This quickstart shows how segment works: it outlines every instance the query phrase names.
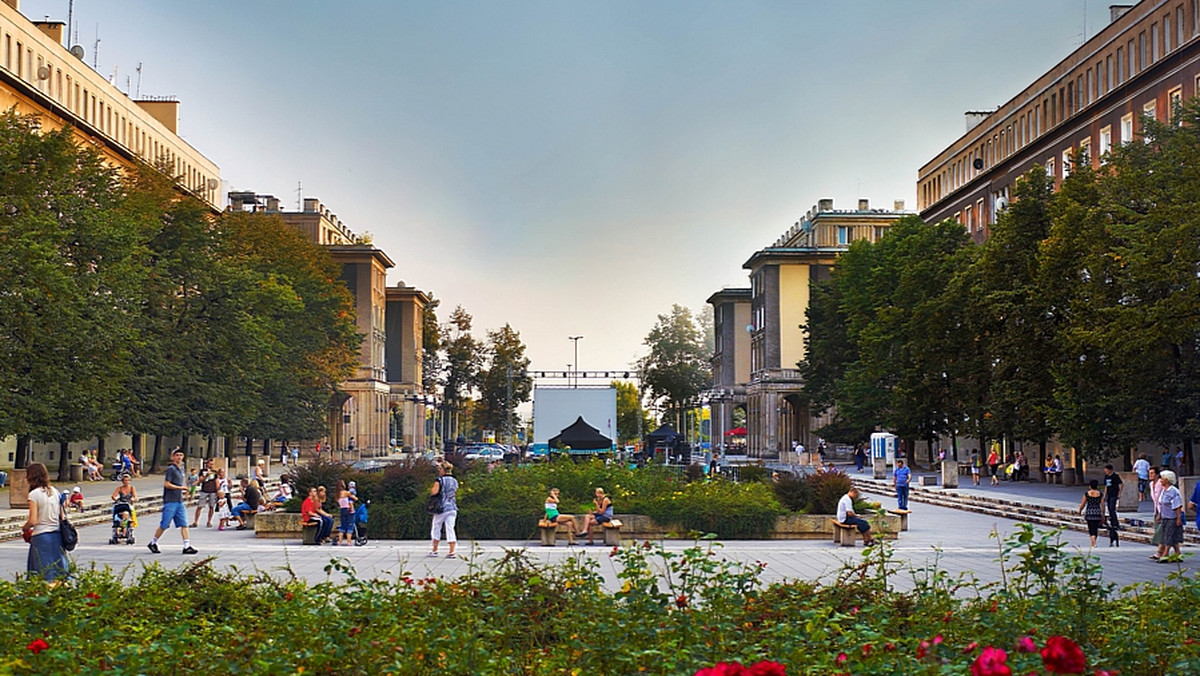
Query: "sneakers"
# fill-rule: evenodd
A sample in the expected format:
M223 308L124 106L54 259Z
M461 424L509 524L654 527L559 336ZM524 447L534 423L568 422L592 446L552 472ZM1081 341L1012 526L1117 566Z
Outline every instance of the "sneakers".
M187 555L191 555L199 553L196 549L190 546L186 546L182 551L182 554Z
M160 552L159 548L157 544L153 542L147 544L148 549L155 554L159 554Z

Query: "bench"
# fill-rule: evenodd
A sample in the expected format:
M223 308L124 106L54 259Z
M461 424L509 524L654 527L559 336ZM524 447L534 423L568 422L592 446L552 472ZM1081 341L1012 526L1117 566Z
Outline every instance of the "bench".
M543 518L538 523L541 539L541 545L552 547L556 545L556 541L559 535L565 532L567 536L568 545L574 545L575 529L573 517L568 516L568 520L557 522L553 522Z
M896 509L887 511L890 513L899 516L900 520L900 531L907 531L908 529L909 514L911 513L911 510L905 509Z
M302 535L302 545L317 545L316 537L319 527L317 523L307 523L302 526L303 537Z
M622 526L622 522L618 519L613 519L602 524L597 524L601 527L603 535L603 541L605 545L616 546L620 546L620 530Z
M922 475L917 477L917 485L924 486L938 486L938 477L935 475Z
M856 525L842 523L835 520L833 522L833 542L841 546L848 546L853 547L855 544L855 539L860 535Z
M1063 475L1062 471L1045 471L1044 474L1047 484L1063 484Z

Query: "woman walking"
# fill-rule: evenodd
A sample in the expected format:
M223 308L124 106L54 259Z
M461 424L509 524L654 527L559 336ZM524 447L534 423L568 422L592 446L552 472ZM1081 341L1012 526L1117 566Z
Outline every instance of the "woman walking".
M1079 511L1084 517L1087 524L1092 547L1095 547L1100 525L1103 520L1103 510L1102 495L1098 488L1098 481L1094 479L1089 482L1089 488L1081 500Z
M434 557L438 556L439 541L444 527L445 531L445 538L448 543L447 558L454 558L456 554L456 546L457 540L455 529L458 509L456 500L456 496L459 485L456 479L452 476L453 466L448 461L438 464L438 477L429 494L442 496L441 502L442 512L433 515L431 533L431 551L428 556Z
M999 484L998 471L1000 460L999 452L997 445L994 445L990 450L987 461L990 471L990 483L994 486Z
M1177 481L1175 472L1163 469L1160 473L1160 483L1164 487L1158 499L1160 520L1162 527L1162 540L1156 555L1149 557L1163 563L1168 562L1168 553L1173 547L1175 560L1182 554L1180 549L1183 533L1183 497L1175 485Z
M42 463L35 462L28 466L26 474L29 488L28 501L28 517L22 529L22 534L30 544L27 560L27 571L38 575L47 581L53 582L65 578L69 570L69 563L64 550L60 532L60 520L63 515L59 492L50 485L46 468Z

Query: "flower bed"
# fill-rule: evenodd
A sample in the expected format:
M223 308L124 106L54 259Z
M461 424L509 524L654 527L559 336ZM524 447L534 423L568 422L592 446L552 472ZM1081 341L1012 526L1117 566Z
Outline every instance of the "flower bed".
M900 571L886 546L868 549L827 587L803 582L762 585L758 567L724 561L711 543L673 554L651 544L612 550L620 589L608 591L593 559L570 559L558 566L539 565L518 551L456 580L416 579L404 572L392 579L362 580L334 560L329 570L349 576L346 582L309 585L291 577L218 572L202 560L173 571L151 565L128 587L117 572L80 571L74 581L54 588L33 580L0 581L0 673L208 674L218 668L244 674L595 674L726 674L985 675L1073 673L1151 676L1200 673L1200 648L1189 625L1200 590L1200 580L1179 574L1163 585L1141 584L1118 593L1100 581L1097 561L1069 551L1055 535L1024 528L1001 545L1004 584L981 584L934 569ZM913 590L895 590L888 583L899 573L912 578Z

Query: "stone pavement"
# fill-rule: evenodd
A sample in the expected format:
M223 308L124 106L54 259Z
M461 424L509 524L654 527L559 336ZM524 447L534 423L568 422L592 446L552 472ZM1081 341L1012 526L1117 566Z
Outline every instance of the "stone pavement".
M463 559L427 558L428 541L372 541L362 547L302 546L298 540L256 539L252 533L201 527L191 530L192 544L201 551L198 557L183 557L180 533L172 528L160 543L162 554L154 555L145 548L158 521L156 514L143 514L137 533L137 545L108 545L109 526L81 527L81 544L71 555L79 566L106 566L134 577L151 562L175 568L200 558L210 558L217 567L245 572L262 571L278 576L296 575L313 583L340 578L340 573L325 571L332 558L341 558L353 566L359 577L433 576L453 579L504 555L505 549L525 549L533 560L552 563L574 555L595 558L610 590L617 588L616 567L606 547L539 547L536 540L460 542L460 553L467 554ZM952 576L967 575L994 582L1001 578L998 562L999 540L988 536L995 530L1004 535L1015 531L1017 521L918 503L912 505L911 528L893 543L896 559L914 570L935 565ZM793 579L833 581L844 564L860 560L863 548L840 548L825 540L789 541L730 541L720 543L720 556L749 564L766 562L761 578L767 582ZM1151 546L1125 541L1120 548L1109 548L1106 541L1091 553L1099 558L1105 579L1120 586L1143 581L1164 582L1170 572L1181 568L1195 574L1200 563L1189 557L1181 564L1159 564L1148 559ZM1016 485L993 488L1032 502L1053 501L1075 507L1078 503L1079 487ZM19 539L0 543L0 575L18 575L24 568L28 546ZM1073 551L1088 551L1087 535L1069 531L1062 536ZM161 488L161 478L139 479L139 494ZM912 587L911 574L901 573L893 578L893 585L902 588ZM671 540L665 544L669 551L680 551L692 543ZM894 498L880 497L885 507L894 506ZM95 486L116 486L111 482Z

